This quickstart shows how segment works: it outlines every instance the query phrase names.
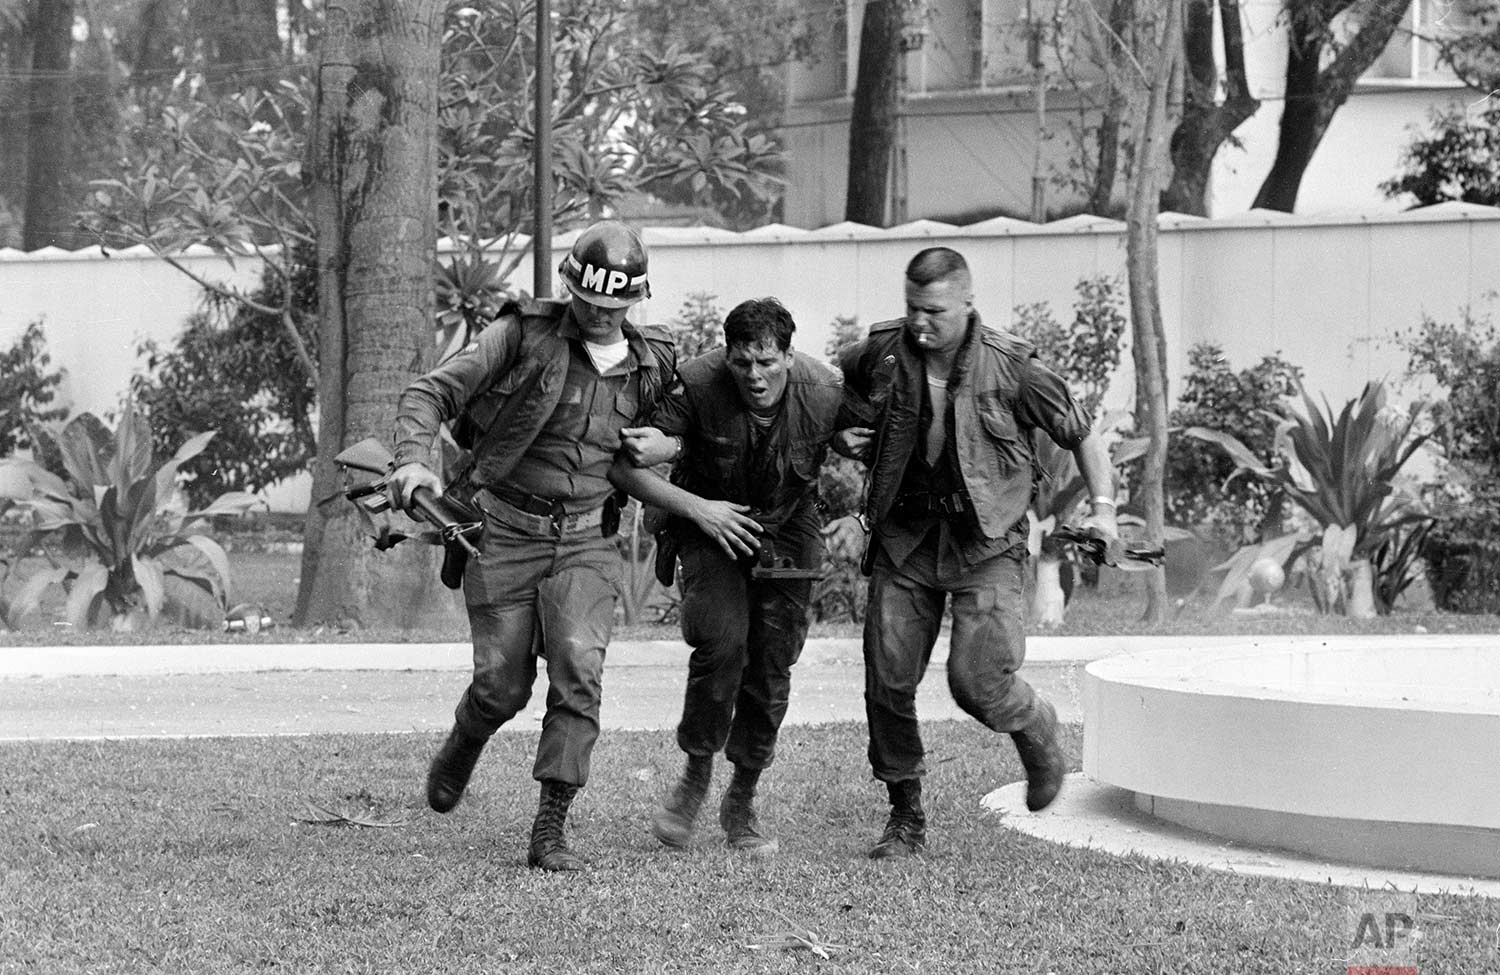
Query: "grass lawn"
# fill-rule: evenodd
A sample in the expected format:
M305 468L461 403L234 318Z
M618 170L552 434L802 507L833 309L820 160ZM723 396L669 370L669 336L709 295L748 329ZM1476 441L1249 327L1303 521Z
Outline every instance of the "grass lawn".
M913 862L873 863L864 854L884 823L885 792L869 778L862 723L789 727L765 786L761 817L782 842L781 854L763 863L724 851L710 806L698 846L682 853L661 850L647 831L647 817L678 771L680 756L670 732L606 732L595 753L593 779L570 820L574 845L594 863L586 876L544 876L524 866L526 836L537 797L529 773L536 733L506 732L493 741L466 801L446 818L427 811L421 793L424 768L439 739L428 734L0 744L0 973L258 972L721 973L823 970L865 973L1344 973L1356 895L1339 887L1225 875L1188 866L1067 849L1003 829L978 802L990 789L1023 777L1010 742L967 721L926 724L931 770L927 783L930 854ZM1062 634L1500 632L1500 617L1404 612L1366 622L1297 613L1272 618L1234 616L1191 600L1162 628L1142 626L1139 577L1113 573L1097 590L1077 593ZM1419 900L1421 972L1500 972L1500 901L1426 895ZM457 616L450 630L416 633L275 629L254 636L157 630L134 634L72 633L41 627L5 636L5 643L180 643L419 640L465 641L467 626ZM298 563L289 554L235 552L236 600L263 603L278 621L290 617ZM401 823L389 828L313 823L308 801L349 818ZM618 629L617 639L680 638L674 625ZM803 947L775 947L805 927L825 957ZM814 636L857 636L857 624L816 624ZM1071 727L1066 744L1077 768L1080 729Z
M1142 972L1343 973L1351 894L1337 887L1223 875L1188 866L1065 849L1006 830L978 802L989 789L1022 776L1009 743L969 722L928 725L930 852L918 861L872 862L864 853L884 822L884 791L866 777L862 726L790 727L765 787L761 816L782 842L780 855L762 863L727 852L710 814L693 850L666 852L647 833L647 816L679 767L670 733L606 733L595 754L594 774L569 823L575 847L593 861L586 876L544 875L524 867L524 845L536 795L529 773L535 734L502 733L484 757L469 797L448 817L426 811L419 793L423 768L438 739L428 735L15 744L0 745L0 973L281 972L723 973L784 971L1038 973ZM1480 898L1425 896L1419 899L1422 972L1494 972L1500 904ZM310 824L306 801L351 817L403 824L392 828ZM771 947L796 925L811 930L829 955ZM1074 728L1066 744L1076 763L1079 742Z

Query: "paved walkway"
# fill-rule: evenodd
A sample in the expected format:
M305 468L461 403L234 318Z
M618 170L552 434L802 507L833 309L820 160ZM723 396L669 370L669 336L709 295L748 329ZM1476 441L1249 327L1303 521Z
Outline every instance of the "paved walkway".
M0 740L295 734L446 730L471 666L468 644L292 644L227 643L203 646L20 647L0 649ZM679 641L619 642L609 650L602 717L605 728L656 729L673 727L679 713L688 651ZM795 670L788 722L805 723L863 720L863 672L857 639L811 639ZM1082 663L1104 656L1185 641L1156 638L1035 638L1029 640L1029 660L1022 674L1058 705L1064 721L1081 722L1078 682ZM918 699L919 713L928 720L961 716L942 678L947 644L940 641ZM507 726L513 730L538 729L547 682L539 676L529 714Z

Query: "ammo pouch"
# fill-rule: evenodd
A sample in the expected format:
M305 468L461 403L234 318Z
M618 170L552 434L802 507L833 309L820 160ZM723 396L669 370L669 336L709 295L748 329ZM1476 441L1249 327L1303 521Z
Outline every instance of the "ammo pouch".
M675 518L667 517L661 520L653 530L656 546L654 569L657 580L665 587L671 587L674 581L677 558L681 547L680 537L675 529Z

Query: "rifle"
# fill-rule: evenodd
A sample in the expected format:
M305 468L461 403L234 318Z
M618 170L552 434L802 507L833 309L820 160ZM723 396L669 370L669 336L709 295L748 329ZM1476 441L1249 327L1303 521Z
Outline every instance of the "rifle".
M1055 528L1049 533L1049 537L1075 545L1079 552L1096 565L1107 565L1127 569L1142 568L1146 565L1162 566L1165 555L1163 547L1125 547L1118 539L1111 545L1105 538L1091 530L1063 525ZM1121 560L1138 564L1121 566Z
M463 517L468 514L453 500L437 496L427 488L419 488L413 493L412 504L423 519L437 530L437 542L443 546L445 554L440 576L446 587L459 589L469 558L480 559L480 553L475 544L483 532L483 520ZM336 456L335 460L344 470L346 485L344 496L368 515L389 509L391 505L386 491L389 475L394 467L394 458L378 439L368 438L349 447ZM377 475L376 480L357 485L347 485L350 469ZM390 547L404 538L382 533L377 535L376 546L380 551Z

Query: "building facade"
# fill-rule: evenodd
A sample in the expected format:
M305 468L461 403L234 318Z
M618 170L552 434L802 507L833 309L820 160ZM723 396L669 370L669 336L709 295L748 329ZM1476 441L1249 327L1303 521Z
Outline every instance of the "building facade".
M1104 73L1094 57L1107 0L1095 0L1095 14L1080 0L908 0L912 27L898 132L892 191L896 220L926 218L962 224L999 215L1027 218L1032 211L1033 179L1042 179L1049 215L1078 213L1087 195L1076 175L1098 120ZM1478 99L1439 63L1433 43L1424 38L1462 28L1462 17L1452 0L1413 0L1403 25L1335 117L1303 179L1298 212L1341 210L1396 211L1406 204L1383 196L1378 184L1396 174L1401 150L1428 122L1430 111ZM849 126L864 0L836 0L822 21L818 58L791 68L784 135L789 165L784 221L792 226L821 227L844 219ZM1284 90L1287 40L1283 0L1240 0L1248 85L1262 106L1216 155L1208 197L1209 215L1222 216L1248 210L1275 156ZM1040 51L1044 96L1039 106L1027 42L1034 23L1042 24Z

